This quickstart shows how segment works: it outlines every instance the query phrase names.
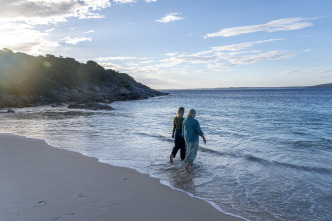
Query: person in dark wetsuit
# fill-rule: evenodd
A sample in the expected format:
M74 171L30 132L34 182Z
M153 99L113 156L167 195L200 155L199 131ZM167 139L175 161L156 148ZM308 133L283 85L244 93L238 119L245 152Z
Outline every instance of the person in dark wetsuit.
M173 163L173 159L174 159L179 149L180 151L180 156L181 160L184 160L185 158L186 150L184 137L182 135L182 123L184 119L183 117L184 113L184 108L182 107L181 106L178 110L177 115L174 117L173 124L172 139L173 137L175 145L173 148L172 152L170 156L170 163Z

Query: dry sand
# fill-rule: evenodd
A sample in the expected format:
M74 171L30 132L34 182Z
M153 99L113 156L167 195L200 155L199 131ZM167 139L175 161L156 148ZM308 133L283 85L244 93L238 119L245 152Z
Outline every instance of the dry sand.
M121 168L98 162L96 158L86 157L81 154L48 146L44 140L32 139L10 134L0 134L0 221L11 220L34 221L62 220L94 221L109 220L120 221L125 220L160 221L165 220L198 221L238 221L242 219L223 214L204 201L191 197L185 193L173 190L166 186L160 184L159 180L126 168Z

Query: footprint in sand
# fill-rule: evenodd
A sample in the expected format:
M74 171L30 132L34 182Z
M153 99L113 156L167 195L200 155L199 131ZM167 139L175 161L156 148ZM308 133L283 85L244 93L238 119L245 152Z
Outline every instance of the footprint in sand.
M42 206L47 204L47 202L45 201L38 201L40 202L36 202L38 203L32 207L42 207Z
M80 198L80 199L85 197L86 196L81 193L79 193L75 196L78 198Z

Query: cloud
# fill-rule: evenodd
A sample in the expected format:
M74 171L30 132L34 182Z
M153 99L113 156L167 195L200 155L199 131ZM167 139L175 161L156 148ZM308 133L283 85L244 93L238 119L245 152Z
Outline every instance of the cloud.
M107 62L98 62L98 64L102 66L106 69L118 70L122 70L126 68L122 66L121 65Z
M299 71L295 70L288 70L283 73L285 75L294 75L299 73Z
M145 84L155 88L161 87L157 84L160 82L168 82L170 87L184 87L183 81L179 80L193 74L204 74L203 70L208 73L220 73L233 67L246 65L275 60L286 59L296 55L288 50L276 50L264 51L255 49L254 47L259 44L263 44L285 39L268 39L266 40L262 40L229 45L224 45L212 47L207 50L189 54L176 52L169 53L165 53L162 59L139 57L130 56L126 57L101 57L94 59L104 67L114 69L123 72L128 73L136 79ZM143 73L145 77L142 77Z
M151 79L169 81L174 85L177 83L170 80L176 77L189 75L193 73L203 72L199 70L205 70L210 73L220 73L220 69L224 70L230 67L253 64L255 63L274 60L285 59L292 57L295 54L286 50L274 50L268 51L254 50L247 50L258 44L262 44L285 39L269 39L264 40L228 45L216 46L204 51L188 54L176 52L164 54L165 58L161 59L138 57L101 57L94 59L104 67L113 69L128 73L129 73L136 78L141 79L143 84L144 83L151 86L158 87L158 84L154 85L148 78L145 79L139 76L144 73L144 76L151 75ZM206 65L207 69L201 67Z
M157 60L157 59L133 57L113 57L97 58L97 59L103 67L123 71L121 72L129 73L137 80L145 84L155 88L160 87L158 82L167 82L170 87L183 87L183 82L173 79L179 79L180 76L188 76L193 73L204 74L201 70L202 65L207 67L206 72L211 73L220 73L221 69L226 70L227 67L231 67L252 64L272 60L286 59L295 55L292 52L285 50L259 51L261 50L246 50L258 44L266 43L283 39L269 39L265 40L250 42L246 42L238 44L213 47L208 50L190 54L180 53L166 53L164 59ZM141 77L143 73L145 77Z
M36 25L39 24L45 24L61 22L65 22L67 18L71 17L86 18L103 18L104 16L94 12L111 6L111 3L107 0L87 0L83 1L63 0L15 0L8 1L4 0L0 0L1 5L0 12L0 22L23 22Z
M317 77L322 78L331 78L332 76L332 68L308 68L310 69L298 70L289 70L284 72L283 74L286 75L305 74L313 74Z
M156 22L163 23L168 23L173 22L178 20L182 20L183 18L178 16L178 15L182 14L177 12L173 12L168 14L162 18L158 20L156 20Z
M125 60L146 60L150 58L134 57L100 57L95 59L98 61L102 61L101 62L107 61L120 60L122 61Z
M294 54L288 51L284 50L277 50L275 51L271 51L258 54L255 54L243 56L237 56L224 59L228 62L233 65L239 65L256 63L262 61L273 60L277 60L287 58L294 56Z
M287 58L294 56L294 54L286 50L279 50L264 52L259 51L261 50L245 50L255 45L285 39L269 39L267 40L263 40L251 42L246 42L238 44L226 45L213 47L209 50L199 52L191 54L181 54L179 55L175 54L169 58L161 60L160 67L172 67L186 63L193 64L206 64L209 68L233 66L238 65L243 65L250 64L262 61L271 60L275 60Z
M154 60L148 60L139 62L141 64L149 64L155 62Z
M324 78L331 78L332 76L332 68L317 68L313 69L307 70L308 72L313 73L319 77Z
M67 37L63 40L68 44L72 44L75 45L80 42L87 41L91 42L91 38L82 37L80 38L75 38Z
M94 30L91 30L84 32L84 34L92 33L96 32Z
M236 44L221 46L215 47L210 48L215 51L237 51L246 49L252 47L257 44L260 44L273 41L284 40L284 38L280 38L278 39L272 39L256 41L252 42L248 42Z
M112 1L116 4L133 4L138 2L138 0L114 0ZM157 2L157 0L145 0L146 4L147 3Z
M0 48L9 48L15 51L25 52L29 52L29 53L34 55L46 53L55 48L61 46L57 41L46 40L48 36L48 32L42 32L34 30L31 25L27 24L7 23L9 24L4 24L0 26Z
M138 1L136 0L113 0L114 3L118 4L122 4L135 3Z
M24 52L36 55L46 53L50 53L54 48L62 46L58 43L60 42L49 40L50 36L49 33L55 30L53 27L43 32L37 29L37 26L44 24L46 25L53 24L60 22L67 22L66 18L75 17L80 19L97 18L103 18L103 15L96 13L100 10L111 6L110 0L86 0L82 1L66 0L14 0L8 1L4 0L0 0L0 40L0 47L6 47L16 51ZM78 39L67 39L68 43L73 44L82 41L91 41L91 39L76 38Z
M274 20L270 22L264 24L247 26L243 26L223 29L218 32L206 34L203 38L220 37L228 37L257 32L268 32L285 31L289 31L301 29L309 27L313 25L314 24L310 21L316 18L304 18L296 17L294 18L290 18Z
M213 55L207 56L202 56L194 54L187 55L185 54L180 54L182 55L172 57L167 59L162 60L162 63L164 63L159 66L162 67L173 67L175 66L183 63L198 64L214 62L218 61L217 60L217 56Z
M199 53L195 54L188 55L184 54L166 59L162 60L160 67L173 67L184 63L195 64L207 64L208 69L209 68L235 66L241 65L245 65L255 63L262 61L283 59L288 58L294 56L294 54L288 51L284 50L268 51L269 52L257 53L261 51L246 51L251 54L241 55L230 53L213 53L209 55L199 55Z
M55 29L56 28L53 28L45 30L45 32L53 32Z
M135 76L135 79L136 81L144 83L145 85L149 85L152 88L157 89L176 88L183 87L183 81L181 82L177 82L176 80L163 77L151 75L147 75L149 76Z
M178 54L178 52L170 52L172 53L167 53L164 55L169 56L174 56Z

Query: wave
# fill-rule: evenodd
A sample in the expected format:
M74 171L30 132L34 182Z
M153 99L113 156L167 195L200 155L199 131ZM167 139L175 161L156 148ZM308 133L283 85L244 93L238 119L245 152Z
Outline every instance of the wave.
M322 174L332 174L332 169L328 168L316 167L297 165L289 163L275 161L271 161L266 159L251 155L252 154L231 153L223 152L215 150L201 146L199 146L199 151L202 152L220 156L225 156L235 158L242 158L249 161L254 162L255 162L269 166L278 165L276 166L288 167L299 170L311 172L314 172ZM156 138L162 141L170 142L174 142L173 139L164 136L159 134L151 134L140 132L139 132L135 134Z
M137 132L134 134L146 136L159 139L159 140L164 141L170 142L174 142L174 140L170 138L166 137L162 135L156 134L150 134L142 132Z
M267 165L275 165L288 167L296 169L305 171L321 173L328 174L332 174L332 169L319 167L314 167L297 165L288 163L275 161L271 161L257 157L256 157L252 155L248 154L244 156L248 159L248 160L258 162Z
M314 172L322 174L332 174L332 169L328 168L305 166L282 162L274 161L270 161L266 159L258 157L248 154L243 155L234 153L227 153L218 151L203 147L200 146L200 151L221 156L228 156L234 158L243 158L249 161L260 163L265 165L269 165L271 166L275 165L279 166L288 167L299 170L311 172Z

